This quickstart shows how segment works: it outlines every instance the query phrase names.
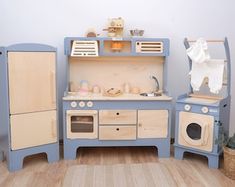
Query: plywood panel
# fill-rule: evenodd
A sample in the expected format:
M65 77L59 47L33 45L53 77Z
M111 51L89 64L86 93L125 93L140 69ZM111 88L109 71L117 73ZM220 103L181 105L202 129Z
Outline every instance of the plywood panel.
M150 75L154 75L159 79L160 89L162 89L163 75L163 65L164 57L98 57L96 58L69 58L70 66L70 81L73 82L78 83L82 80L88 80L91 86L96 84L100 86L104 89L107 89L113 87L123 89L124 83L129 83L131 87L139 87L141 92L149 92L155 90L155 84L154 80L150 79Z
M116 124L136 124L137 122L137 111L135 110L100 110L99 113L99 124L105 125Z
M56 52L9 52L8 55L9 81L10 108L10 113L13 114L31 112L47 110L51 110L56 108L56 78L55 74L56 64Z
M54 110L52 111L41 112L15 115L11 115L10 119L11 127L11 148L12 150L16 150L30 147L42 145L56 142L57 140L57 124L56 111Z
M99 139L102 140L135 140L136 138L136 126L99 126Z
M208 151L212 151L213 141L214 121L214 117L213 116L200 114L188 112L180 112L179 115L179 131L178 136L179 144L187 147L194 148L201 150ZM194 140L189 137L186 130L189 124L192 124L190 123L195 123L201 126L201 138L197 140Z
M138 110L138 138L166 138L168 134L168 110Z

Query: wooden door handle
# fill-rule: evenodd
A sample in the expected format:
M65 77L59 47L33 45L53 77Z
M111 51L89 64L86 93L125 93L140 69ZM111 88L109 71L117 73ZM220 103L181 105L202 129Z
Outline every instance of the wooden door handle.
M55 79L56 79L55 75L55 71L51 71L50 74L50 81L51 95L51 100L53 104L56 103L56 95L55 91L56 87Z
M56 119L54 117L51 121L51 133L53 138L56 138L57 136L57 128L55 127L57 127L56 123Z

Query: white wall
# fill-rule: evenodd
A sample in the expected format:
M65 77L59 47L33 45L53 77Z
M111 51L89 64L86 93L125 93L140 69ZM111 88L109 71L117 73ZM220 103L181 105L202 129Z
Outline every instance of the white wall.
M115 0L54 0L40 0L36 1L28 0L0 0L0 46L7 46L15 43L30 42L46 43L58 47L59 72L60 78L60 96L62 96L65 86L65 74L64 70L65 64L65 57L63 54L63 38L66 36L83 36L87 28L94 27L99 33L105 26L108 18L122 16L125 20L126 30L133 28L140 28L145 29L145 37L167 37L171 39L169 81L170 91L174 97L187 91L188 87L187 73L188 69L188 65L184 47L182 42L184 37L196 38L202 36L206 38L219 38L228 37L231 49L232 67L232 86L235 82L234 66L235 60L235 29L234 20L235 14L234 10L235 4L234 0L174 0ZM232 87L231 128L231 135L235 130L235 94L234 85Z

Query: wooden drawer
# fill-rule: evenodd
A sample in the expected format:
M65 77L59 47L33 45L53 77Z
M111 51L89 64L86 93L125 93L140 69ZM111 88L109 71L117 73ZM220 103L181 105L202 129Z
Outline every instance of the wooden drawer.
M135 140L136 138L136 126L99 126L99 139L102 140Z
M105 125L114 124L136 124L137 122L137 111L135 110L100 110L99 113L99 124Z

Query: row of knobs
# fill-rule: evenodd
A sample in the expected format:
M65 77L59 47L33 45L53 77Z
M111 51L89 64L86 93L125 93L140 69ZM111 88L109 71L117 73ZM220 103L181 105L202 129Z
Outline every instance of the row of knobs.
M209 111L208 107L202 107L201 109L202 113L208 113ZM185 111L190 111L192 107L190 105L186 104L184 107Z
M72 101L74 102L71 102L70 106L73 108L76 108L79 104L79 108L80 106L82 108L86 106L90 108L93 107L93 102L92 101L88 101L86 104L84 101L80 101L78 104L76 101Z

